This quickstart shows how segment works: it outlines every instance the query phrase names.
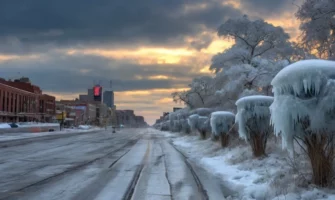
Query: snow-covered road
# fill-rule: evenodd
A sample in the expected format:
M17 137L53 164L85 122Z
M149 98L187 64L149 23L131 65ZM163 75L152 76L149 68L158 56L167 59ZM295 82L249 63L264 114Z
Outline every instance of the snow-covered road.
M51 200L55 199L102 200L134 199L143 200L149 199L160 200L170 199L179 200L190 199L194 200L211 199L222 199L226 196L231 195L222 184L222 182L191 162L180 152L171 145L166 137L162 136L152 129L125 129L114 134L108 131L103 131L69 137L57 138L50 140L39 140L21 145L4 148L0 148L0 199L23 199L27 200L46 199Z

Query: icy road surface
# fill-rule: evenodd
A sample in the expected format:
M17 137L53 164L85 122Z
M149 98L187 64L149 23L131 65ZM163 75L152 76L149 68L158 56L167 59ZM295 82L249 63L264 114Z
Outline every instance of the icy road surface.
M22 144L16 143L18 145L0 146L0 199L49 200L112 200L171 200L188 200L224 199L228 192L218 178L213 177L202 169L191 162L173 146L169 143L168 139L152 129L125 129L113 134L108 131L103 131L69 137L41 140Z

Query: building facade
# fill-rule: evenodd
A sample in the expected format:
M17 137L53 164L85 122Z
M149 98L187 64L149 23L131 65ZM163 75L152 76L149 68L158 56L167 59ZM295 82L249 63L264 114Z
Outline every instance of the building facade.
M107 105L109 108L113 108L114 106L114 92L112 91L104 91L103 94L103 103Z
M66 113L67 118L72 118L74 121L74 125L89 124L96 124L97 120L97 105L86 102L77 101L69 100L62 100L57 104L59 105L63 105L63 107L59 106L59 107L64 110L59 110L59 112L66 111L67 115Z
M38 86L32 85L28 78L23 78L18 80L12 81L7 81L4 79L0 79L0 122L14 122L33 121L37 121L50 122L54 119L55 113L55 97L43 94L41 90Z

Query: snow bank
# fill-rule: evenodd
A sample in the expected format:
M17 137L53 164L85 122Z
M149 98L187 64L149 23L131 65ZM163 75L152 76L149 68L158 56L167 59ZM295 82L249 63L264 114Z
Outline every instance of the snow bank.
M218 144L214 143L210 140L200 140L195 136L185 136L172 139L173 143L177 148L182 150L190 159L197 163L210 173L221 178L226 187L236 192L237 196L231 199L254 200L262 199L267 200L289 200L297 199L312 200L319 199L328 200L335 199L335 190L319 189L312 187L301 187L295 186L299 181L302 171L297 172L291 167L291 163L286 159L287 153L282 151L280 146L274 140L269 140L268 150L269 156L262 159L254 159L251 150L245 145L238 145L234 148L222 149ZM306 158L299 158L300 161ZM307 158L305 163L308 163Z
M276 135L281 134L284 139L282 144L283 148L286 148L292 152L293 150L293 138L296 136L300 136L304 133L301 121L304 120L309 120L309 125L308 129L312 132L321 132L318 130L328 130L326 132L335 132L335 61L317 60L305 60L294 63L288 66L279 72L272 81L274 96L274 101L270 108L271 112L271 119Z
M47 132L29 133L15 133L1 134L0 137L0 141L7 141L21 139L31 138L45 136L56 135L74 133L84 133L91 132L95 131L102 130L101 128L97 127L93 127L90 129L83 130L79 129L64 129L61 131Z
M20 123L15 123L20 127L38 127L53 126L59 126L59 123L45 123L29 122L18 122Z
M21 128L38 127L45 127L49 126L52 127L59 126L59 124L57 123L44 123L28 122L20 122L15 124L17 125L17 126ZM0 123L0 128L11 128L10 123Z
M11 128L11 126L7 123L0 123L0 129L4 129Z
M229 112L221 111L216 111L218 112L213 112L211 115L210 122L211 128L213 133L218 136L224 133L227 133L233 125L235 120L235 116L233 113Z
M80 125L79 124L78 129L87 130L92 128L92 126L88 125Z

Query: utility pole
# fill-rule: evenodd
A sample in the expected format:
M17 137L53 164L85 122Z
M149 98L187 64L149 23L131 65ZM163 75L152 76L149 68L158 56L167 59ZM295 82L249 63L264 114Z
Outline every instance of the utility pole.
M61 115L62 115L60 127L60 130L62 130L62 126L64 125L64 110L63 109Z

